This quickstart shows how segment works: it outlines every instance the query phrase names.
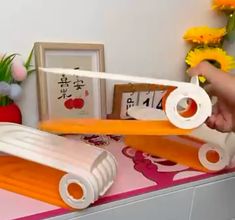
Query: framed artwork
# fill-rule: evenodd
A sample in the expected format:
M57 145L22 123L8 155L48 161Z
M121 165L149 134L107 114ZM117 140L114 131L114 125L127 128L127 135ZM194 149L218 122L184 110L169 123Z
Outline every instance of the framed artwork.
M135 106L142 106L151 107L159 109L162 109L162 99L168 87L159 85L152 84L138 83L134 84L130 83L128 84L118 84L114 85L114 92L112 113L108 115L109 120L110 119L130 119L130 117L127 113L128 108Z
M104 72L104 48L103 44L71 43L36 42L34 46L35 56L35 61L37 69L38 102L39 104L39 119L43 120L59 118L106 118L105 80L65 75L67 74L50 74L39 70L38 67L65 68L69 68L100 72Z

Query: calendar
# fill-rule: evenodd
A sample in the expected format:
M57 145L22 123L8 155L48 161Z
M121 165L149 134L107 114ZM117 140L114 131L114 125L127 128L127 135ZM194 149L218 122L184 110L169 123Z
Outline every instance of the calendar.
M166 92L168 87L159 85L149 84L134 84L128 83L130 84L118 84L114 86L114 90L113 109L112 114L108 115L108 118L113 119L130 119L130 117L127 113L127 112L130 107L137 106L143 106L150 107L163 110L162 109L162 99Z

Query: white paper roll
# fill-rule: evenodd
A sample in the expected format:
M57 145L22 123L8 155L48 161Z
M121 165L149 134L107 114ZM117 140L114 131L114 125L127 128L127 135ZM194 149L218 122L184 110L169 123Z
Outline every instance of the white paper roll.
M177 88L170 93L166 100L166 104L165 109L167 117L171 122L172 123L176 126L183 129L190 129L195 128L203 124L206 120L211 114L212 110L212 107L211 102L209 97L205 91L199 87L195 85L191 85L187 86L186 85ZM189 117L182 117L178 111L177 107L181 100L185 100L183 99L191 99L196 102L197 108L196 113Z
M204 167L211 171L219 171L231 166L233 165L231 163L235 155L235 134L233 133L221 133L217 131L208 128L204 125L199 129L193 131L193 136L195 136L205 141L205 145L204 143L200 148L198 152L198 156L199 160ZM211 161L209 157L209 153L213 153L218 155L218 156L217 160L213 161Z
M28 160L56 169L67 173L61 178L58 189L64 202L71 207L77 209L81 209L85 208L95 201L107 191L113 183L116 176L117 165L114 156L106 150L81 142L76 141L25 126L11 123L0 122L0 151ZM70 184L77 184L83 192L82 198L74 198L69 192L68 188Z

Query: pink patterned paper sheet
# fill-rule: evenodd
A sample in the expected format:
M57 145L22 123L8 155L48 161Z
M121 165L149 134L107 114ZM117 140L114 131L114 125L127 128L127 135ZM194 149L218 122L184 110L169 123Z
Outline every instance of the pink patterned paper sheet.
M177 164L162 158L152 156L141 151L137 151L134 149L124 145L124 144L120 136L105 136L89 135L87 136L67 136L70 138L89 143L99 147L104 148L111 152L116 157L118 164L118 175L113 185L108 192L93 205L94 206L117 200L126 198L148 192L159 190L181 184L211 177L217 175L221 175L222 173L213 174L209 174L197 171L183 165ZM0 190L0 194L1 203L0 219L27 219L32 220L41 219L67 213L70 211L29 198L3 190ZM222 172L225 173L234 172L235 168Z

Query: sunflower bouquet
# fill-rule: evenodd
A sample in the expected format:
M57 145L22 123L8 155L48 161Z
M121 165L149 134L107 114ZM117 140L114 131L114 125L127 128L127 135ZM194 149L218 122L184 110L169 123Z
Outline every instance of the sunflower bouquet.
M223 48L223 44L225 40L231 41L235 40L235 0L213 0L212 5L213 9L222 11L226 14L228 19L226 27L219 28L215 28L204 26L191 28L186 31L183 37L185 40L193 44L192 49L188 53L185 59L186 64L190 67L194 67L202 61L206 60L218 68L219 68L225 72L227 72L234 68L235 68L235 62L234 57L229 55ZM206 79L203 77L199 77L201 83L205 83Z
M31 67L31 61L33 52L32 50L26 62L24 62L20 59L18 54L16 54L4 55L0 57L0 106L6 106L16 101L20 98L22 91L21 87L20 85L22 81L26 79L26 78L33 70Z

